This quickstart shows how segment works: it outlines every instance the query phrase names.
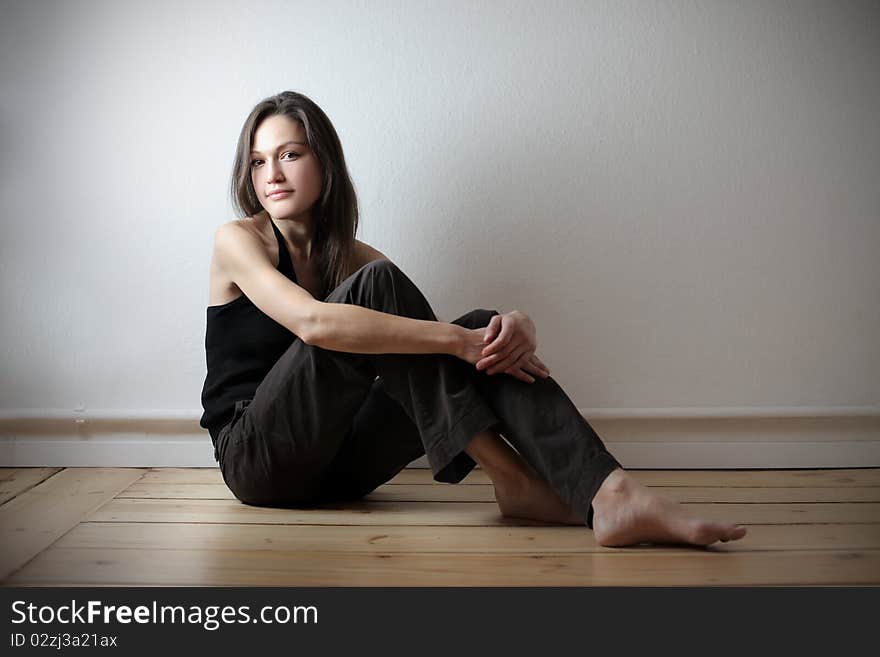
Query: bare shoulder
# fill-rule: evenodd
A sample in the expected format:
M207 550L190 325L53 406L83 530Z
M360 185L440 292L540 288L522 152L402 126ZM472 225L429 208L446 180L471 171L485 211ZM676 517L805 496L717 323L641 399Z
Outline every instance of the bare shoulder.
M220 234L235 235L240 235L247 233L256 236L260 236L260 229L255 220L251 217L243 219L235 219L222 224L216 228L215 237Z
M237 244L243 241L251 244L258 243L265 245L265 238L262 227L257 217L249 217L242 219L235 219L222 224L216 228L214 236L215 246L229 246Z
M211 260L209 282L209 305L221 305L230 302L240 296L242 291L235 281L245 263L249 266L264 267L271 264L265 248L261 243L258 232L253 229L253 222L246 220L232 220L215 228Z
M255 223L249 219L236 219L223 224L215 229L214 240L213 259L220 269L228 273L233 269L246 263L251 263L263 266L271 263L264 239ZM229 285L232 281L224 282Z

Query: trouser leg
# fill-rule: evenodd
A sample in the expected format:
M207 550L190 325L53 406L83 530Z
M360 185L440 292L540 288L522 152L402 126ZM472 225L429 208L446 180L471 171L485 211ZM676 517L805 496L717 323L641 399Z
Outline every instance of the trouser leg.
M587 525L592 528L592 499L607 475L621 464L608 452L600 438L554 379L550 377L527 384L504 373L489 375L460 360L480 394L501 422L495 427L567 503L584 518ZM417 431L404 412L382 391L381 379L376 382L335 462L328 480L328 489L344 491L347 499L365 495L389 479L420 455ZM469 328L486 327L496 311L477 309L452 322Z
M353 501L361 498L391 479L413 461L425 455L425 450L418 428L400 404L390 397L384 389L382 379L376 378L363 404L357 412L338 452L329 465L321 482L320 499L333 502Z
M596 492L609 473L622 466L608 451L598 435L557 382L551 377L535 379L534 383L526 383L505 373L490 375L479 371L473 380L481 396L489 405L501 421L500 432L566 503L584 519L588 527L592 528L593 510L591 504ZM481 311L476 319L478 326L486 326L497 311Z
M458 483L476 464L462 450L476 434L498 424L498 419L476 391L466 362L446 354L358 354L324 349L295 340L267 374L250 402L243 404L223 448L223 471L226 482L240 500L253 504L281 506L320 502L321 482L378 375L388 396L400 405L416 427L436 481ZM421 292L400 269L385 259L363 266L332 292L325 301L360 305L382 312L424 320L437 319Z
M382 378L377 378L357 413L340 450L329 467L322 488L322 498L338 501L353 500L365 496L396 475L413 461L425 454L418 428L401 405L392 399L385 390ZM476 328L486 325L480 323L487 311L478 308L450 322L468 328ZM465 474L475 465L466 452L456 456L461 465L459 470ZM469 377L479 374L465 364Z

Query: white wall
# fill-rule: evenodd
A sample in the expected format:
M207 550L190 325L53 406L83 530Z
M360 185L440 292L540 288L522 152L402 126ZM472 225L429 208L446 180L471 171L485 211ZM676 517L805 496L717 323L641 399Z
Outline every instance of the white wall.
M418 283L440 317L449 320L475 307L525 310L537 323L540 355L577 405L590 414L626 409L735 408L740 412L826 406L875 415L880 403L880 75L880 4L873 2L220 2L0 2L0 213L1 409L4 417L71 415L75 409L140 417L199 418L210 249L214 228L233 217L226 190L240 123L257 100L287 88L305 93L325 109L339 132L362 206L360 238L382 250Z

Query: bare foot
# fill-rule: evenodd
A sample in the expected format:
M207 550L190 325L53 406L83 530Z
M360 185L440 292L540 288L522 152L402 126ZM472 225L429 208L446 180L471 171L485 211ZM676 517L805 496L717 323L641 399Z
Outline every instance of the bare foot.
M741 539L747 533L744 526L705 520L690 513L679 503L652 492L619 467L605 479L594 497L592 504L594 510L593 523L594 536L599 544L606 547L632 545L644 542L654 543L689 544L704 546L720 540L724 542Z
M569 507L537 473L531 476L494 482L495 497L503 516L523 518L562 524L585 525L585 518L581 517Z

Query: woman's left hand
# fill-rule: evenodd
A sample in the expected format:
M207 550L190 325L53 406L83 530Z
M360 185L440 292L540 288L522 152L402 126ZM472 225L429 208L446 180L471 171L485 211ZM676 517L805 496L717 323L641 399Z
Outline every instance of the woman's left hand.
M501 372L514 373L520 369L537 370L535 363L539 363L544 372L537 371L533 373L549 375L549 371L534 353L537 346L535 325L529 316L517 310L509 313L494 315L486 327L485 340L488 344L482 351L483 358L475 364L479 371L485 370L491 375Z

